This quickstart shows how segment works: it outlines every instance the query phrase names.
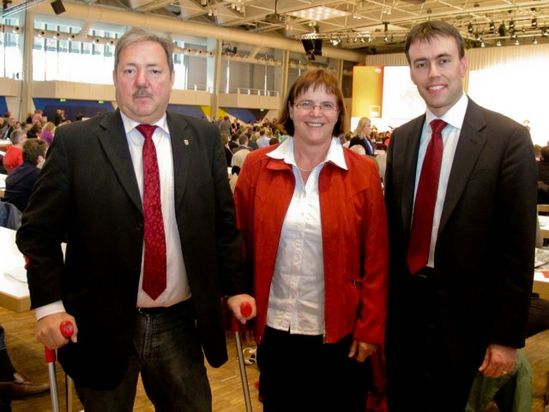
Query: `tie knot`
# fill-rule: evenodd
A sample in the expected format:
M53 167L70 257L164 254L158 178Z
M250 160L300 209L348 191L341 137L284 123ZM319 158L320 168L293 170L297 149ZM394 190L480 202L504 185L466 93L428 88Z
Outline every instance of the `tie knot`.
M148 124L140 124L135 128L144 136L145 140L151 138L157 126Z
M446 122L440 119L435 119L431 121L430 124L432 131L433 134L440 134L447 124Z

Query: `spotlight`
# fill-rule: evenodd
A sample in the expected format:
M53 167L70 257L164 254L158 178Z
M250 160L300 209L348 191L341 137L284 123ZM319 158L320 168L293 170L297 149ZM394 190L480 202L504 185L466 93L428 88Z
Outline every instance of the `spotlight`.
M62 2L62 0L54 0L51 4L51 6L56 15L58 15L64 13L66 10Z

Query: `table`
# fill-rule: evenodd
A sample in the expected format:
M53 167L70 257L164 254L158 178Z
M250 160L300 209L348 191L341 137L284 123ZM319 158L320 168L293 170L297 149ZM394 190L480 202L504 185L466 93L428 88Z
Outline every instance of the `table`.
M12 145L12 143L10 140L6 140L0 139L0 151L5 152L6 152L8 147Z
M25 262L24 257L17 247L15 241L15 237L16 231L0 227L0 306L16 312L23 312L30 309L30 302L29 291L26 279Z
M2 199L4 197L5 193L6 183L5 183L7 176L6 174L0 174L0 199Z

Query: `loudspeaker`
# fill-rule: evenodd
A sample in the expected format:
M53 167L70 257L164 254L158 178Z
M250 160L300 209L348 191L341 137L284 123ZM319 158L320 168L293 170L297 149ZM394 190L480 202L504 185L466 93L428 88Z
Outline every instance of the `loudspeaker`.
M321 56L322 54L322 39L303 39L301 40L305 51L305 53L310 60L315 60L315 55L317 55Z
M64 13L66 10L62 2L62 0L54 0L51 4L52 8L56 15L58 15Z

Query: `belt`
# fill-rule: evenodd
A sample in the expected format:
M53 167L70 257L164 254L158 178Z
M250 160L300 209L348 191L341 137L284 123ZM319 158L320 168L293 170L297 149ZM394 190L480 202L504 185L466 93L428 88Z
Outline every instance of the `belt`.
M415 274L412 275L412 277L422 279L432 279L434 274L434 269L430 267L425 266Z
M170 306L148 307L137 307L136 309L139 314L146 315L158 315L167 314L178 311L190 309L192 306L192 302L191 304L192 299L188 299L186 300Z

